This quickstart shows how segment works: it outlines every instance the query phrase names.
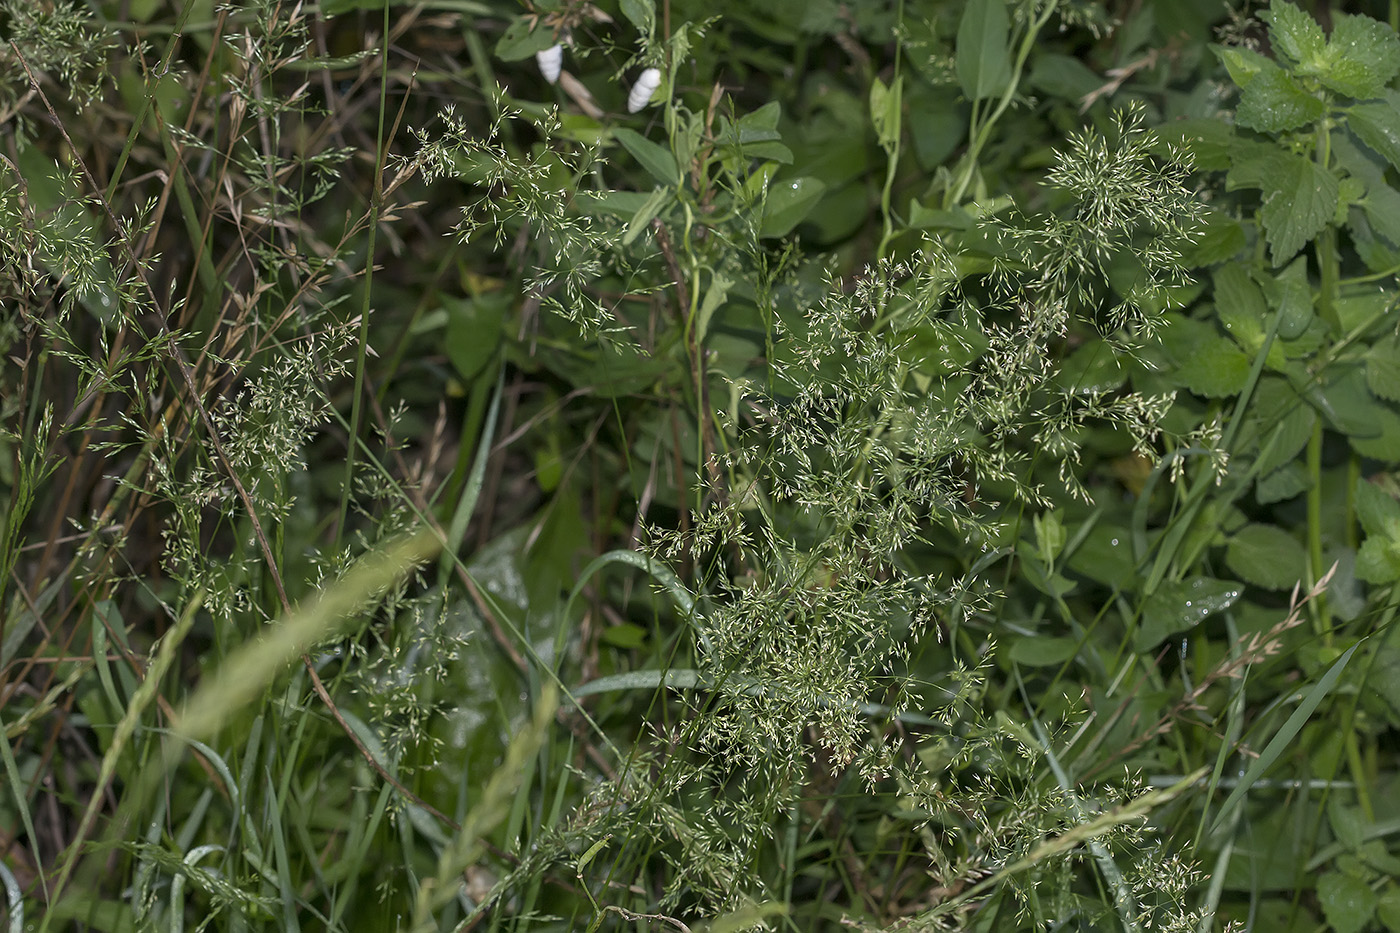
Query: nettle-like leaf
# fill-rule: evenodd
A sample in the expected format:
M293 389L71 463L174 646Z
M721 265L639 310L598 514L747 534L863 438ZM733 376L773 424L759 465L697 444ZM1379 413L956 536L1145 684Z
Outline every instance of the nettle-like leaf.
M1299 66L1298 72L1315 74L1323 62L1327 40L1319 24L1309 15L1292 3L1275 0L1269 10L1261 13L1259 17L1270 25L1270 40L1274 50L1286 56Z
M1385 584L1400 580L1400 503L1374 484L1361 479L1356 485L1356 511L1366 535L1356 561L1356 577L1374 584Z
M1333 29L1326 52L1327 66L1317 74L1318 81L1333 91L1354 98L1362 99L1377 96L1400 70L1400 40L1389 26L1369 17L1339 13L1335 15Z
M1400 342L1393 336L1376 342L1367 352L1365 359L1367 385L1376 396L1392 401L1400 401Z
M1242 88L1240 102L1237 108L1236 121L1239 125L1259 131L1274 134L1293 130L1317 120L1326 113L1326 103L1310 92L1295 78L1267 59L1265 64L1247 85Z
M1265 229L1273 264L1277 266L1286 263L1334 217L1339 199L1339 180L1336 175L1314 162L1299 156L1284 163L1289 170L1275 180L1272 190L1266 189L1264 203L1259 212L1259 218Z
M1347 111L1349 127L1361 142L1381 156L1393 166L1400 168L1400 105L1400 95L1389 93L1381 100L1357 104Z
M1168 583L1161 586L1149 597L1144 606L1142 621L1134 635L1134 649L1140 653L1148 651L1165 639L1193 628L1211 615L1229 608L1244 591L1239 583L1198 576L1187 580Z
M1262 588L1280 590L1289 589L1306 576L1306 554L1301 544L1283 529L1273 525L1251 524L1244 527L1230 539L1226 555L1227 566L1239 578Z
M1270 66L1278 67L1263 55L1253 50L1241 47L1215 47L1215 51L1225 65L1232 81L1240 88L1245 88L1265 69Z

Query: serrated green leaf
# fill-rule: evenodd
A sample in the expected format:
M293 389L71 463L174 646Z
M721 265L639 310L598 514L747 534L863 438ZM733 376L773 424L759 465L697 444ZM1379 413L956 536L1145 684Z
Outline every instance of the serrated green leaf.
M1369 17L1338 13L1333 17L1333 27L1327 50L1328 65L1317 73L1318 80L1329 89L1353 98L1363 99L1377 96L1400 70L1400 40L1389 26Z
M1363 542L1357 554L1355 572L1358 579L1376 585L1387 585L1400 579L1400 549L1395 542L1381 536L1369 538Z
M1306 470L1298 463L1289 463L1265 475L1261 475L1255 482L1255 499L1259 504L1265 505L1294 498L1311 487L1311 480Z
M1242 47L1230 47L1212 46L1213 49L1226 67L1231 79L1237 87L1245 88L1261 73L1270 66L1278 67L1265 56L1253 50Z
M1365 370L1367 385L1376 396L1392 401L1400 401L1400 341L1394 335L1378 341L1368 349L1365 359Z
M1284 530L1276 526L1256 523L1248 525L1232 536L1227 547L1226 564L1234 574L1244 581L1262 588L1280 590L1291 588L1306 576L1306 553L1301 544Z
M1226 177L1226 191L1232 191L1242 188L1258 188L1267 191L1277 190L1279 177L1293 178L1297 173L1296 163L1303 157L1277 146L1248 138L1234 137L1228 148L1229 170Z
M811 176L780 181L770 187L764 206L763 218L760 235L764 237L785 237L810 213L826 190L825 184Z
M1010 84L1012 72L1008 51L1010 23L1005 0L976 0L966 4L959 24L955 49L957 78L964 93L971 101L1001 95Z
M1217 306L1230 309L1241 316L1262 322L1266 316L1268 310L1264 294L1258 285L1251 277L1247 266L1241 263L1230 263L1216 270L1213 276L1214 289Z
M1236 111L1236 121L1239 125L1262 132L1276 134L1296 129L1320 119L1326 112L1326 102L1309 92L1294 78L1270 61L1242 90L1240 101Z
M1267 284L1264 289L1272 307L1279 311L1278 337L1287 340L1296 339L1306 332L1314 320L1313 297L1308 278L1308 263L1306 257L1300 257L1270 278L1265 276L1261 281L1272 281L1276 287L1271 295Z
M1377 485L1364 479L1357 480L1355 492L1357 515L1367 536L1382 536L1391 538L1400 544L1400 504Z
M1182 260L1188 268L1212 266L1237 256L1246 247L1247 242L1243 226L1235 219L1220 212L1209 212L1206 216L1206 221L1203 232L1185 252Z
M1351 437L1368 438L1379 436L1380 430L1377 424L1382 412L1382 405L1370 392L1366 385L1364 372L1362 366L1351 366L1344 368L1334 367L1329 382L1312 387L1306 394L1307 398L1336 430Z
M1347 125L1360 141L1381 156L1393 166L1400 168L1400 110L1396 107L1395 95L1387 95L1386 99L1358 104L1347 110Z
M1157 141L1156 150L1165 155L1168 147L1174 145L1184 149L1190 154L1193 164L1199 169L1207 171L1218 171L1230 168L1230 151L1235 142L1235 137L1229 125L1217 119L1193 118L1167 123L1154 130Z
M1317 895L1325 916L1334 933L1359 933L1368 923L1375 912L1377 896L1364 881L1340 872L1329 872L1319 877L1317 883Z
M1260 13L1260 18L1269 23L1270 40L1275 51L1281 52L1293 61L1307 68L1311 64L1315 67L1322 57L1326 46L1326 38L1320 26L1311 16L1285 0L1274 0L1269 10Z
M666 147L647 139L635 131L625 128L618 128L613 131L614 137L653 178L665 185L674 187L679 185L681 178L680 171L673 153Z
M1289 174L1279 178L1277 187L1271 191L1267 190L1259 216L1265 229L1273 264L1279 266L1288 261L1333 218L1338 201L1339 184L1336 175L1311 161L1295 156Z
M1362 208L1374 231L1393 244L1400 245L1400 193L1380 179L1372 185L1361 204Z
M1198 345L1194 354L1185 361L1172 376L1176 382L1198 395L1209 398L1218 398L1236 395L1245 387L1251 367L1251 359L1226 338L1217 337Z
M1368 437L1355 436L1347 438L1353 449L1362 456L1393 463L1400 463L1400 416L1391 405L1381 405L1374 426L1377 432L1374 436Z
M1240 584L1197 575L1191 579L1163 584L1149 597L1143 607L1142 620L1134 635L1134 650L1140 653L1147 652L1162 641L1196 626L1212 614L1230 608L1244 591Z
M1312 433L1317 416L1315 410L1304 401L1286 380L1271 376L1260 380L1255 395L1252 413L1257 422L1261 446L1269 443L1267 457L1262 453L1256 468L1261 475L1272 472L1293 460L1306 444Z

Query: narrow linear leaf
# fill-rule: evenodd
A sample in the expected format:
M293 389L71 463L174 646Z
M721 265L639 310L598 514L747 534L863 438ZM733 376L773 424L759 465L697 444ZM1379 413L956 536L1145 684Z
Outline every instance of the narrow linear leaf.
M1359 642L1346 650L1311 689L1293 713L1247 770L1218 812L1212 826L1212 833L1225 824L1235 807L1239 806L1250 789L1275 762L1291 744L1315 709L1332 690L1360 643Z

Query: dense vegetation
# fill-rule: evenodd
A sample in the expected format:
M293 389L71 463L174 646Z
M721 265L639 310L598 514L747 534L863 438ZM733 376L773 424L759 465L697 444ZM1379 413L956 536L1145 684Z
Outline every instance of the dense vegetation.
M8 930L1261 930L1400 931L1400 168L1400 4L1224 6L1215 0L320 0L0 0L0 768L0 878Z

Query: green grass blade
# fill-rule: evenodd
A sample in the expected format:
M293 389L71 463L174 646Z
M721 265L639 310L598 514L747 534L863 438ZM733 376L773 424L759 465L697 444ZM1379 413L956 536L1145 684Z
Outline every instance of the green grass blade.
M1298 707L1271 740L1246 772L1222 806L1211 826L1212 835L1222 826L1235 807L1239 806L1248 790L1281 755L1288 747L1316 708L1332 690L1360 643L1360 641L1342 654L1308 693Z

